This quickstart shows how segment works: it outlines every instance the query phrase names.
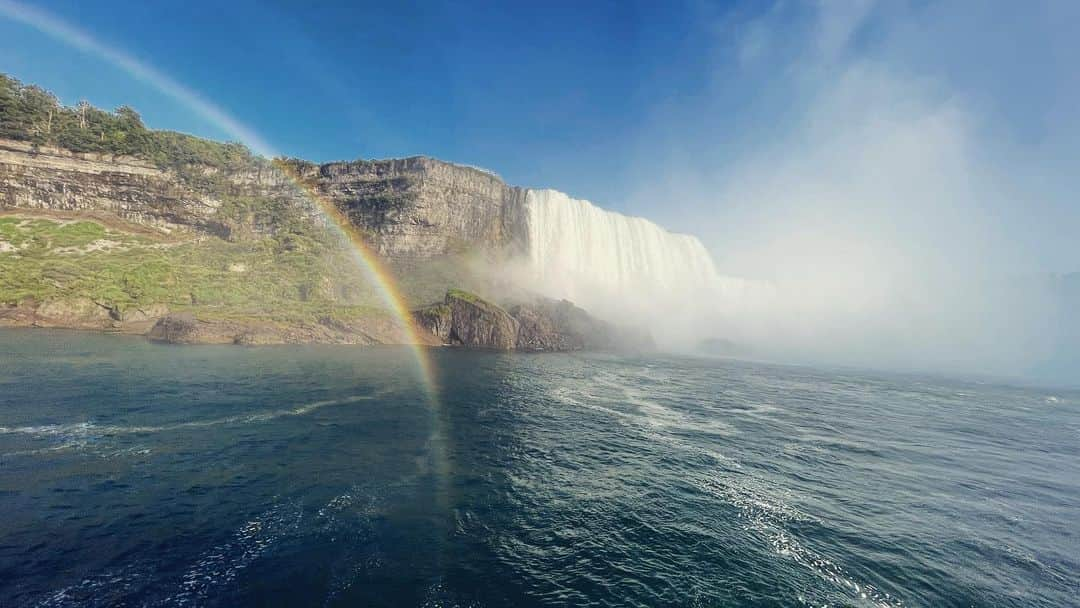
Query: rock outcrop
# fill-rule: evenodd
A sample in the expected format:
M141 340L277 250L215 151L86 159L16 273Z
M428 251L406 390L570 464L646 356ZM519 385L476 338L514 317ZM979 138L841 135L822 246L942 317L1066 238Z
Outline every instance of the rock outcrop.
M413 317L417 327L429 333L438 343L447 345L454 344L456 339L452 331L453 325L451 306L447 303L438 303L413 311Z
M414 317L419 325L441 340L445 344L459 345L467 347L502 350L511 350L517 347L518 321L502 308L475 295L461 290L449 290L444 302L416 311Z
M654 349L655 345L648 332L638 329L618 326L596 318L583 309L566 300L554 300L543 298L537 298L530 303L514 305L508 310L519 322L518 348L523 350L544 351L595 350L635 351Z
M582 350L645 350L653 348L652 340L646 333L618 327L595 318L566 300L556 301L541 298L529 303L518 303L506 309L470 293L458 290L450 290L444 301L415 311L414 316L417 324L446 345L498 350L543 351L556 352Z

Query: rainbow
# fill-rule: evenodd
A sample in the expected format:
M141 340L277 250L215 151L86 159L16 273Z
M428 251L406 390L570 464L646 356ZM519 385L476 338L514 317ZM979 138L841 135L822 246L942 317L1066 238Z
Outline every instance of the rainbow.
M418 333L416 325L406 301L397 286L397 281L391 272L365 241L344 213L313 186L309 184L286 162L273 163L305 197L315 204L331 227L350 244L350 252L354 260L367 272L383 301L396 317L406 339L414 354L421 380L430 399L434 401L438 395L437 385L429 353Z
M256 153L269 159L280 157L263 138L207 99L143 61L115 47L101 42L86 32L42 10L11 0L0 0L0 16L25 25L81 51L97 57L183 105L232 137L243 143ZM393 275L366 243L345 215L285 163L275 163L293 185L319 209L329 225L351 245L351 256L367 273L381 298L395 317L413 354L419 377L430 401L437 404L438 389L430 356L418 334L416 325Z

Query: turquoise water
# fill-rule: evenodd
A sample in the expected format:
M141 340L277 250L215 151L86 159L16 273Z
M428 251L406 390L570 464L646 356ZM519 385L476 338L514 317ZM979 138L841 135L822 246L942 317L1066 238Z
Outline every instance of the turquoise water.
M507 355L440 350L433 353L442 388L438 405L426 400L407 349L330 347L169 347L133 338L35 330L4 330L0 343L0 606L1065 606L1078 605L1080 555L1080 394L1068 391L690 358L626 358L607 355Z

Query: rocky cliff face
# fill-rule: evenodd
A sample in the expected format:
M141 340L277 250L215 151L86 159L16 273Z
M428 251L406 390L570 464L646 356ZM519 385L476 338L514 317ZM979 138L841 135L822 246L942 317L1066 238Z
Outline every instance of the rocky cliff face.
M236 239L273 232L276 228L250 209L235 209L234 200L257 200L258 204L291 207L311 221L320 221L314 203L296 185L292 172L306 185L339 208L366 235L377 252L387 258L428 258L470 249L500 250L522 246L524 235L524 191L508 186L492 173L422 157L389 160L342 162L319 165L291 160L288 173L270 163L240 171L224 173L215 168L190 168L184 175L164 170L138 159L69 151L0 139L0 208L110 214L126 221L164 232L191 231Z
M301 170L302 177L348 216L353 223L368 232L378 253L385 257L433 257L471 247L496 248L520 246L524 237L523 205L525 191L507 185L494 174L425 157L414 157L402 159L344 162L305 166Z
M95 154L78 154L55 148L33 146L24 142L0 140L0 206L13 209L30 209L73 212L105 212L130 222L148 226L166 232L188 228L212 231L213 218L222 201L184 187L168 174L145 162L136 159Z
M529 303L512 305L509 309L510 314L519 322L517 348L524 350L541 351L602 350L630 351L651 350L655 345L649 333L643 330L617 326L594 317L583 309L566 300L554 300L543 298L537 298Z

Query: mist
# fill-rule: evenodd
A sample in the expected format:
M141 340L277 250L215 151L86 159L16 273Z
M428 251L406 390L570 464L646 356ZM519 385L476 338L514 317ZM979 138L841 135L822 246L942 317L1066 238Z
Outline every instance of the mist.
M1008 7L983 8L948 2L929 7L869 2L824 2L811 5L779 3L759 15L711 15L713 72L705 99L672 100L642 130L648 179L640 180L626 210L663 209L651 215L661 224L698 235L713 255L720 277L736 277L759 287L734 294L720 286L685 294L684 314L656 311L649 321L674 349L694 349L694 338L711 336L735 343L763 358L900 369L1001 375L1073 383L1080 373L1069 306L1075 306L1075 278L1061 275L1080 269L1077 239L1076 178L1065 150L1076 150L1076 111L1061 104L1062 99L1080 100L1074 67L1060 55L1078 49L1066 26L1075 7L1050 3L1011 23L1013 31L979 30ZM1007 53L1021 53L1027 61L1001 62L1000 70L1045 70L1043 91L1018 92L1005 104L998 89L964 73L985 49L987 62L1003 61ZM747 100L745 129L729 113L733 88ZM1057 127L1043 123L1049 118L1074 119Z

